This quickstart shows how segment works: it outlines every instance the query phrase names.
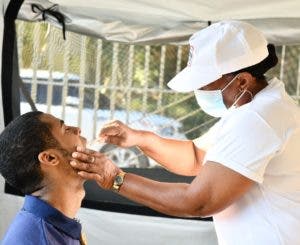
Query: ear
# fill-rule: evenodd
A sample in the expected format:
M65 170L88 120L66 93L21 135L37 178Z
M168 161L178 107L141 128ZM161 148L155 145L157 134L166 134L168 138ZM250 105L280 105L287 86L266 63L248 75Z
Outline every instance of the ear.
M238 75L239 84L239 88L242 90L243 90L251 86L253 82L254 77L248 72L243 72Z
M38 158L41 164L49 165L50 166L54 166L59 164L59 157L55 150L48 149L50 150L46 150L39 153Z

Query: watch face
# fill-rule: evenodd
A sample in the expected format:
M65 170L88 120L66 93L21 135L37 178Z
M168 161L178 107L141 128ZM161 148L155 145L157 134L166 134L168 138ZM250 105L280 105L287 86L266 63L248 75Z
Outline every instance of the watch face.
M122 184L123 180L124 179L120 176L116 176L115 181L117 185L118 185Z

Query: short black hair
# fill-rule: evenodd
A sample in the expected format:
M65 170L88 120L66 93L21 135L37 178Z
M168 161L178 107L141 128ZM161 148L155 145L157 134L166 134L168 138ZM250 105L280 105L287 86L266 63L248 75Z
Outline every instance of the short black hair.
M274 67L275 67L278 62L278 58L276 54L275 46L273 44L269 44L267 45L268 51L268 55L265 59L258 63L252 66L244 68L240 70L230 73L231 74L235 76L236 75L242 72L248 72L258 80L265 80L265 73L270 69Z
M43 175L40 167L40 163L38 157L39 153L50 148L57 148L58 142L51 133L51 127L45 122L41 121L42 112L38 111L33 112L29 112L18 117L11 122L3 131L0 136L0 171L2 175L8 183L25 194L29 194L42 188L41 184L43 179Z

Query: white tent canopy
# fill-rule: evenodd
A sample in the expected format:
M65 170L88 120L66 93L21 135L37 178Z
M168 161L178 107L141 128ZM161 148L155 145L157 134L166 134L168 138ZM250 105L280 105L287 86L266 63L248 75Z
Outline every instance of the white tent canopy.
M215 22L226 19L233 19L244 20L251 23L263 31L270 42L280 45L283 44L300 44L300 0L267 0L263 1L259 0L240 1L232 0L215 0L211 1L201 0L192 0L188 1L176 0L142 0L138 1L124 0L105 1L95 0L84 1L82 0L54 0L50 2L41 0L25 0L20 12L18 18L28 20L38 20L42 19L41 13L33 13L31 7L32 3L36 3L44 9L51 8L61 13L65 16L66 30L113 41L146 44L174 42L186 42L191 34L208 25L209 22ZM46 19L52 22L57 22L56 19L47 15Z

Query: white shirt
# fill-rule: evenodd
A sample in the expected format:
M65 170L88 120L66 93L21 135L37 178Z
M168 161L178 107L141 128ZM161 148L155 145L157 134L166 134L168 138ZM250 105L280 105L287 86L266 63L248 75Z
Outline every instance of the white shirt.
M255 182L254 186L240 199L213 217L218 238L220 245L279 245L300 245L300 109L285 91L283 83L275 78L270 81L268 86L257 94L251 102L235 109L232 109L203 136L193 141L198 148L206 148L206 161L217 162L247 177Z

